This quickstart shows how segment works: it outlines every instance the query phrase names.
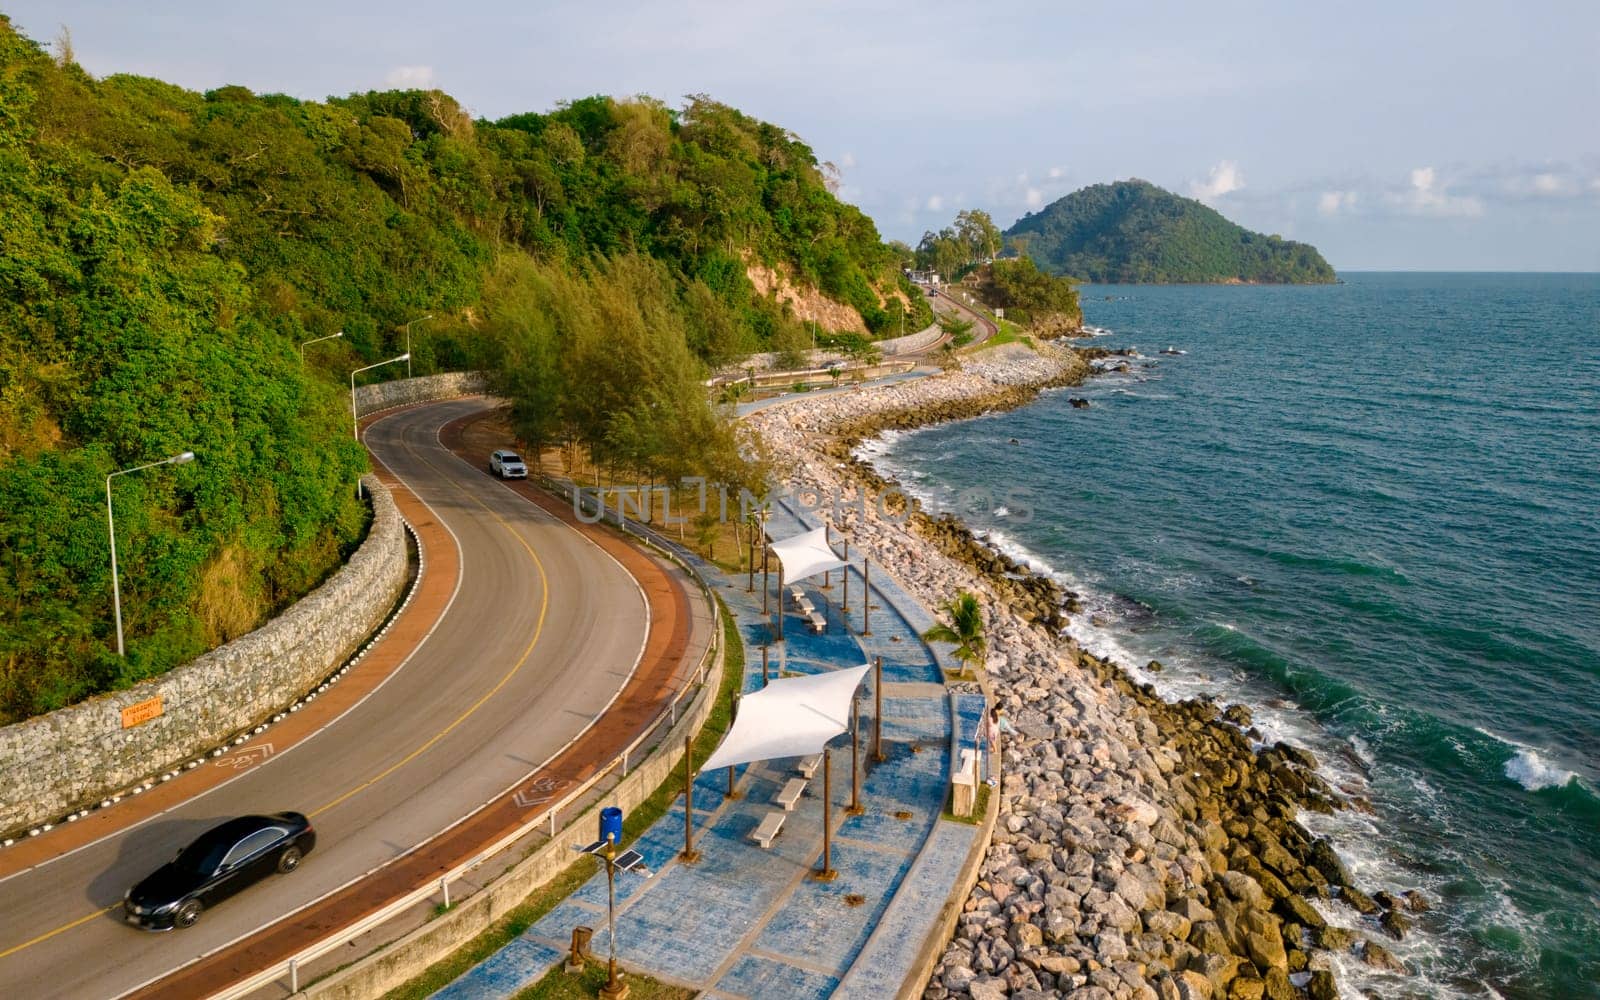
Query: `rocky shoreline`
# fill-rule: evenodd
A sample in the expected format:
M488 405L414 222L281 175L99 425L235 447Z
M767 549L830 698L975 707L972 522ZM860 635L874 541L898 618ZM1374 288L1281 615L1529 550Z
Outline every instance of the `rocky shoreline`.
M1060 632L1076 601L1060 584L991 549L952 517L931 518L915 508L904 525L882 518L870 504L843 508L837 526L929 608L965 589L979 594L988 624L987 686L1020 730L1005 746L999 822L955 932L924 991L928 999L1063 996L1085 1000L1204 998L1238 1000L1338 997L1330 954L1345 954L1381 972L1404 976L1406 969L1377 939L1407 933L1409 911L1427 907L1418 894L1362 893L1328 841L1313 836L1294 817L1303 810L1328 811L1350 805L1318 775L1312 755L1285 743L1263 746L1246 707L1199 699L1169 704L1117 665L1090 654ZM892 485L854 454L860 442L878 434L1024 405L1045 389L1078 383L1091 371L1083 354L1069 347L1042 343L1035 352L1015 344L968 359L960 372L862 391L802 399L749 418L798 485L879 494ZM1324 915L1346 906L1362 916L1357 933L1333 924Z

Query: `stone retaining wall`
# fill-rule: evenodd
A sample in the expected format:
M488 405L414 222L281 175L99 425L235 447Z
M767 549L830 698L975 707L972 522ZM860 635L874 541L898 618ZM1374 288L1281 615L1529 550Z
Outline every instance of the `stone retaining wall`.
M343 570L268 624L157 679L0 729L0 835L25 831L108 797L204 753L289 704L342 663L382 621L405 585L408 569L404 525L387 490L372 477L365 479L375 515L367 538ZM480 372L442 374L357 387L355 404L362 415L401 405L485 392L488 379ZM160 698L161 715L130 728L123 728L123 709Z
M355 389L357 413L364 415L403 405L488 392L488 379L482 372L451 372L428 376L388 381L359 386Z
M943 335L943 329L935 323L920 331L901 337L878 342L878 346L885 357L916 353L923 351L938 341Z
M364 479L374 510L368 537L347 564L323 585L266 625L156 679L0 729L0 829L11 833L56 820L75 808L98 801L205 753L287 705L340 665L379 624L398 598L409 574L403 522L388 491L370 475ZM160 697L161 715L130 728L123 728L123 709Z

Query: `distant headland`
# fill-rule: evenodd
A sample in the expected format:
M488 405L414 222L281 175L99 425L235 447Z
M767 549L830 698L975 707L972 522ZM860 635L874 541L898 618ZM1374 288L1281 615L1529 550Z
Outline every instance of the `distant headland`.
M1247 230L1202 203L1172 193L1143 180L1134 179L1082 188L1019 220L1003 234L1007 245L1030 257L1043 270L1095 283L1215 283L1288 284L1336 282L1335 271L1313 246Z

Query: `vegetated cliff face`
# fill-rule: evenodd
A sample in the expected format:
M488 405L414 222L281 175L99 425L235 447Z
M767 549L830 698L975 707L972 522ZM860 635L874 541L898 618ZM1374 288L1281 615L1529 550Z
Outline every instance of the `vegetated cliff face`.
M1245 230L1206 205L1137 179L1083 188L1018 221L1005 234L1008 243L1032 258L1043 270L1100 283L1331 283L1337 279L1333 270L1313 246Z
M200 94L144 76L93 77L23 36L0 14L0 21L0 505L0 722L15 721L159 675L279 613L335 570L366 527L351 486L366 460L348 432L346 373L409 350L418 374L493 363L519 375L527 409L621 449L636 468L715 425L697 376L704 364L808 337L800 319L750 281L747 256L880 335L914 326L897 257L864 214L835 198L812 150L790 132L698 95L676 110L649 99L580 98L546 113L477 122L441 91L368 92L316 103L229 86ZM126 658L115 655L104 477L188 449L198 460L115 480L115 509ZM678 403L671 441L658 421L613 434L612 419L651 394ZM628 364L590 364L622 355L616 331L625 319L639 349ZM388 367L359 380L393 377Z
M853 307L829 298L818 290L795 282L789 273L758 263L748 263L745 273L758 294L771 297L781 306L788 306L796 320L810 324L814 323L824 331L867 335L869 331L859 312Z

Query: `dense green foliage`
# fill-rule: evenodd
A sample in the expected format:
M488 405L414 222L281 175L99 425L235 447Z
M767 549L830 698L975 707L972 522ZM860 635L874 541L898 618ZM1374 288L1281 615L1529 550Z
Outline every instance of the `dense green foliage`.
M0 723L152 676L254 626L326 576L361 535L364 515L352 488L365 456L350 438L346 373L412 346L416 373L495 363L522 430L535 442L587 445L599 458L658 477L700 473L746 478L737 441L700 386L706 367L758 349L810 342L806 326L746 276L753 264L856 308L869 330L888 335L927 321L921 296L908 295L922 316L899 316L907 286L869 218L833 197L825 169L794 135L700 96L678 111L648 99L583 98L546 113L475 122L442 92L374 92L318 103L226 87L201 95L148 78L116 75L98 81L17 34L0 16ZM149 470L114 481L128 659L114 656L104 476L187 448L200 455L193 464ZM310 347L302 370L297 344L342 329L346 336Z
M117 163L85 147L61 124L88 81L47 61L29 43L0 26L0 721L13 719L157 673L253 626L260 616L316 584L362 531L363 514L353 495L361 462L337 388L304 377L292 346L253 305L254 293L242 267L218 251L226 223L193 191L144 162ZM187 449L197 452L197 461L116 478L113 485L129 657L115 657L104 477Z
M1141 180L1131 180L1083 188L1018 221L1005 234L1008 243L1024 252L1047 271L1089 281L1109 283L1196 283L1207 282L1324 283L1336 280L1333 270L1312 246L1244 230L1201 202L1180 197Z
M1066 332L1081 326L1082 318L1077 291L1067 279L1046 274L1040 271L1030 258L1021 258L1010 260L998 260L977 272L979 294L989 306L1003 308L1006 317L1022 325L1037 328L1042 332Z
M981 210L972 209L959 212L953 225L945 227L937 232L926 231L915 252L916 265L919 269L936 271L946 282L958 281L996 255L1002 244L1002 234L989 215Z

